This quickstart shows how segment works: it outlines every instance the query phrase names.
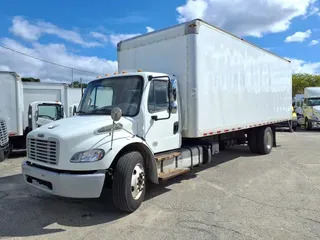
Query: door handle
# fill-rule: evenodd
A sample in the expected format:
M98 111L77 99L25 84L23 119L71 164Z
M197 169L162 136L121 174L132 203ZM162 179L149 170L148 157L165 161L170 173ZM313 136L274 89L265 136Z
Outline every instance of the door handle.
M176 134L179 130L179 122L175 122L173 125L173 134Z

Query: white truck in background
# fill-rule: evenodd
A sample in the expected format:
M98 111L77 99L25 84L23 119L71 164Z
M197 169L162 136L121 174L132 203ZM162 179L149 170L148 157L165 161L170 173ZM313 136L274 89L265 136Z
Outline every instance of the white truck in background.
M1 71L0 74L1 87L0 92L0 162L5 160L12 151L18 149L26 149L26 136L31 130L48 123L69 116L69 111L65 114L64 108L68 110L72 104L79 103L81 98L81 89L69 89L66 84L38 83L26 82L22 82L20 77L14 72Z
M311 130L320 127L320 87L308 87L304 89L303 112L303 113L305 128L307 130Z
M126 212L133 212L140 206L144 198L146 189L146 180L157 183L187 172L195 166L210 163L219 150L238 144L248 143L251 152L258 154L269 154L276 143L275 123L291 120L292 116L292 75L290 62L198 19L169 28L153 32L120 42L118 48L119 74L90 81L81 100L77 116L59 120L53 124L43 126L32 131L27 135L28 155L22 166L22 172L26 183L55 195L76 198L99 198L104 187L112 188L114 203L117 208Z

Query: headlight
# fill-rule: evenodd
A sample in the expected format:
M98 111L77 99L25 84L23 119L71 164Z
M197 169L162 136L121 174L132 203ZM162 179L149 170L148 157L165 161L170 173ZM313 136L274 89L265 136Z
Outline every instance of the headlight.
M104 156L105 154L104 150L100 149L91 149L91 150L79 152L73 155L73 156L70 161L70 162L74 163L78 163L93 162L101 160Z

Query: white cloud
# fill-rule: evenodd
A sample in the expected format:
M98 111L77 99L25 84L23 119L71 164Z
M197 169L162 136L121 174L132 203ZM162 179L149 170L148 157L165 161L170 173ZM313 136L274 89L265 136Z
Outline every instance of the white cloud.
M294 73L303 73L316 74L320 74L320 62L307 62L303 60L291 58L285 58L291 61L292 68Z
M103 42L107 42L108 40L107 36L101 33L97 32L90 32L90 35L95 38L102 41Z
M75 31L63 29L58 27L54 24L43 21L38 21L34 23L31 23L22 17L20 16L15 16L12 21L12 25L10 30L14 35L22 38L29 41L36 41L42 36L46 34L50 35L54 35L60 38L73 43L78 44L84 47L93 47L102 46L102 44L98 42L92 41L87 41L81 37L81 35Z
M117 46L117 43L123 40L124 40L135 37L141 34L139 33L135 34L114 34L110 35L110 39L111 43L115 46Z
M319 44L319 41L317 40L313 40L307 45L312 46Z
M146 29L148 33L151 32L153 32L155 29L149 26L146 26Z
M112 46L117 46L117 44L121 41L138 36L142 34L143 33L135 33L131 34L112 34L109 36L110 42L114 45ZM146 26L146 29L148 33L154 31L154 29L148 26Z
M308 30L304 32L297 32L290 36L288 36L285 40L285 42L303 42L308 38L310 37L312 33L311 30Z
M31 22L19 16L15 16L12 21L12 25L9 30L16 36L28 41L31 47L27 47L20 42L9 38L0 38L0 43L5 46L20 52L45 60L73 68L73 78L75 82L81 78L86 82L96 78L97 75L112 73L117 71L117 61L113 61L96 57L83 56L79 55L79 49L73 49L68 51L65 45L52 43L48 44L41 44L37 41L44 35L53 35L66 41L86 47L103 46L107 42L115 46L119 41L140 35L142 33L122 34L116 34L106 35L100 32L93 31L86 35L95 41L86 41L78 32L64 29L58 27L54 24L42 21ZM58 66L42 61L40 61L0 47L0 71L12 71L16 72L23 77L32 77L39 78L44 82L71 82L72 78L72 73L71 69ZM147 25L146 31L149 32L155 30ZM91 72L91 73L76 70L78 69Z
M44 45L34 42L30 48L24 46L13 39L5 38L0 40L0 43L6 46L16 50L30 55L36 57L74 68L102 74L107 73L112 73L117 71L117 62L99 58L97 57L82 56L69 53L63 44L52 44ZM24 56L2 48L0 48L0 69L5 70L16 71L20 75L26 77L32 77L39 78L43 81L68 82L71 82L71 70L53 65ZM85 73L74 70L74 80L79 80L81 76L85 82L96 78L97 74Z
M320 10L319 8L315 6L311 6L309 12L308 10L307 14L302 18L305 19L309 17L315 15L319 15L320 17L320 13L319 9Z
M284 31L288 29L291 23L291 20L296 17L301 17L308 13L308 9L314 4L314 0L233 0L231 6L229 1L221 0L187 0L185 4L177 8L178 16L178 22L184 22L196 18L200 18L214 25L241 36L250 36L261 37L267 33L275 33Z

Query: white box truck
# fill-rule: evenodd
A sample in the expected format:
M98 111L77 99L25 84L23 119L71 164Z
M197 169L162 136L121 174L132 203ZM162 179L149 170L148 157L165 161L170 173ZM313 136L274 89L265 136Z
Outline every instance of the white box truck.
M292 116L292 91L291 66L290 62L210 25L198 19L169 28L153 32L120 42L118 48L119 73L92 81L88 85L79 106L79 115L57 121L54 125L40 127L27 135L28 155L21 168L26 183L55 195L76 198L99 198L104 187L112 188L114 203L118 209L128 212L134 212L143 201L146 189L146 180L157 183L187 172L195 166L211 162L220 149L247 142L251 151L257 154L268 154L276 143L274 123L290 120Z
M14 72L0 71L0 78L1 87L0 92L0 162L5 160L13 149L26 149L26 136L31 130L55 120L69 116L69 110L65 115L64 109L68 110L69 105L80 102L81 96L81 89L69 89L66 84L36 83L22 82L18 74Z
M305 129L310 130L315 129L320 127L320 87L308 87L304 89L303 112L304 119Z

